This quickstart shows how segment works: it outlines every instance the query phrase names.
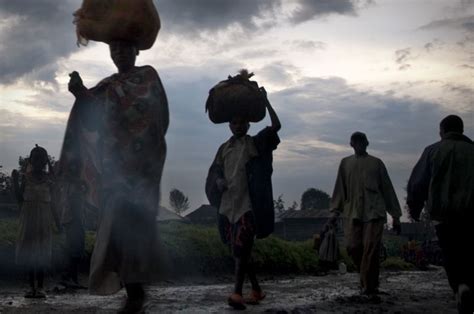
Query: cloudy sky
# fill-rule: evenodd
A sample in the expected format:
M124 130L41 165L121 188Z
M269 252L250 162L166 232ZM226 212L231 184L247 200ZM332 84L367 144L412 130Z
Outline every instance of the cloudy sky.
M438 123L446 114L457 114L464 118L466 134L474 138L474 0L155 0L162 22L162 29L153 48L140 54L137 65L149 64L157 69L166 89L170 105L171 123L167 138L169 151L165 167L162 191L163 205L167 206L170 188L178 188L188 195L192 209L206 202L203 186L207 170L219 145L230 137L227 125L213 125L204 114L204 105L209 89L216 83L244 67L256 73L255 79L268 90L270 100L282 120L281 143L274 156L274 196L282 195L287 205L299 200L303 191L310 187L316 187L331 193L340 159L352 153L348 143L350 134L356 130L366 132L370 142L369 152L385 162L402 204L404 196L403 188L413 166L424 147L438 139ZM91 42L88 47L77 48L72 14L81 4L81 0L0 0L0 163L6 173L17 166L18 156L27 154L36 142L47 148L51 155L58 156L73 97L67 91L68 73L78 70L89 88L115 71L105 44ZM253 134L270 122L266 120L250 127Z

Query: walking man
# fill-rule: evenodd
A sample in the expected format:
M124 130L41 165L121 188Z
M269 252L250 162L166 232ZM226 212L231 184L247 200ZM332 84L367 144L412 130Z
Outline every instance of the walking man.
M372 296L378 293L379 279L379 256L384 225L387 221L386 214L389 213L393 219L393 228L398 234L400 230L400 223L401 209L393 187L385 166L381 160L366 153L369 143L365 134L357 131L351 135L350 144L356 153L341 160L333 194L331 207L334 215L329 222L335 223L340 213L344 215L346 226L345 232L348 252L360 273L361 294Z
M450 285L457 297L458 309L459 313L472 313L474 309L473 293L474 285L474 260L472 252L473 243L472 226L474 215L474 144L467 136L463 135L463 122L461 118L455 115L449 115L440 122L440 141L425 148L410 177L407 189L407 204L412 218L418 220L423 207L436 224L436 231L443 256L444 265Z

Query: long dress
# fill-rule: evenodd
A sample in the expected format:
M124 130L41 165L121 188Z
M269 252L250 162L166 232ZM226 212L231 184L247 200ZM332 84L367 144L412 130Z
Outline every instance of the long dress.
M123 283L137 283L149 281L157 261L156 217L159 206L160 192L160 182L166 154L165 136L169 120L168 105L165 92L157 72L149 66L135 68L127 74L116 74L103 80L95 87L88 90L87 95L76 101L70 115L60 160L60 175L66 171L70 163L80 164L81 170L81 178L86 184L88 206L95 206L100 214L96 240L91 263L89 286L91 294L107 295L117 292Z
M40 181L38 181L29 174L24 177L25 182L19 224L19 230L16 249L16 263L29 268L39 267L44 268L50 266L52 253L52 233L53 217L51 207L51 193L52 183L47 177Z

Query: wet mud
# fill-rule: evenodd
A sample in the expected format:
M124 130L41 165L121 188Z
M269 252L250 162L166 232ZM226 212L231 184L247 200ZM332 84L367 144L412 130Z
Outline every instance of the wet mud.
M335 273L320 277L291 277L263 278L262 287L268 296L258 305L248 305L245 312L254 313L451 313L457 313L455 301L442 268L434 268L430 271L394 272L382 272L381 277L381 294L376 298L369 298L358 295L358 274L350 273L342 275ZM90 296L85 289L75 291L53 283L47 287L48 299L25 299L23 295L26 287L20 284L10 285L3 283L0 287L0 313L116 313L124 303L125 295L123 290L112 296ZM148 301L144 313L236 313L224 303L232 289L230 276L224 283L194 280L161 283L148 287ZM246 286L246 293L250 287Z

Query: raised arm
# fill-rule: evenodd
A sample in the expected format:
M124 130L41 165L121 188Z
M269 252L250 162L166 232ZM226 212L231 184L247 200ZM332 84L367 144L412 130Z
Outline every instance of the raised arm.
M102 115L100 107L96 103L96 99L89 89L85 87L81 78L78 72L75 71L69 74L70 78L68 86L68 90L75 96L76 100L74 105L71 111L70 117L78 115L80 120L86 128L90 131L96 131L99 127Z
M266 107L269 113L270 118L272 123L271 128L276 132L278 132L281 128L281 123L276 113L270 103L268 99L266 89L265 91L264 87L261 87L260 89L264 96L266 100Z
M68 90L78 99L83 98L81 97L86 97L88 89L84 86L82 79L77 71L73 71L73 72L69 74L70 78L70 80L68 84Z

